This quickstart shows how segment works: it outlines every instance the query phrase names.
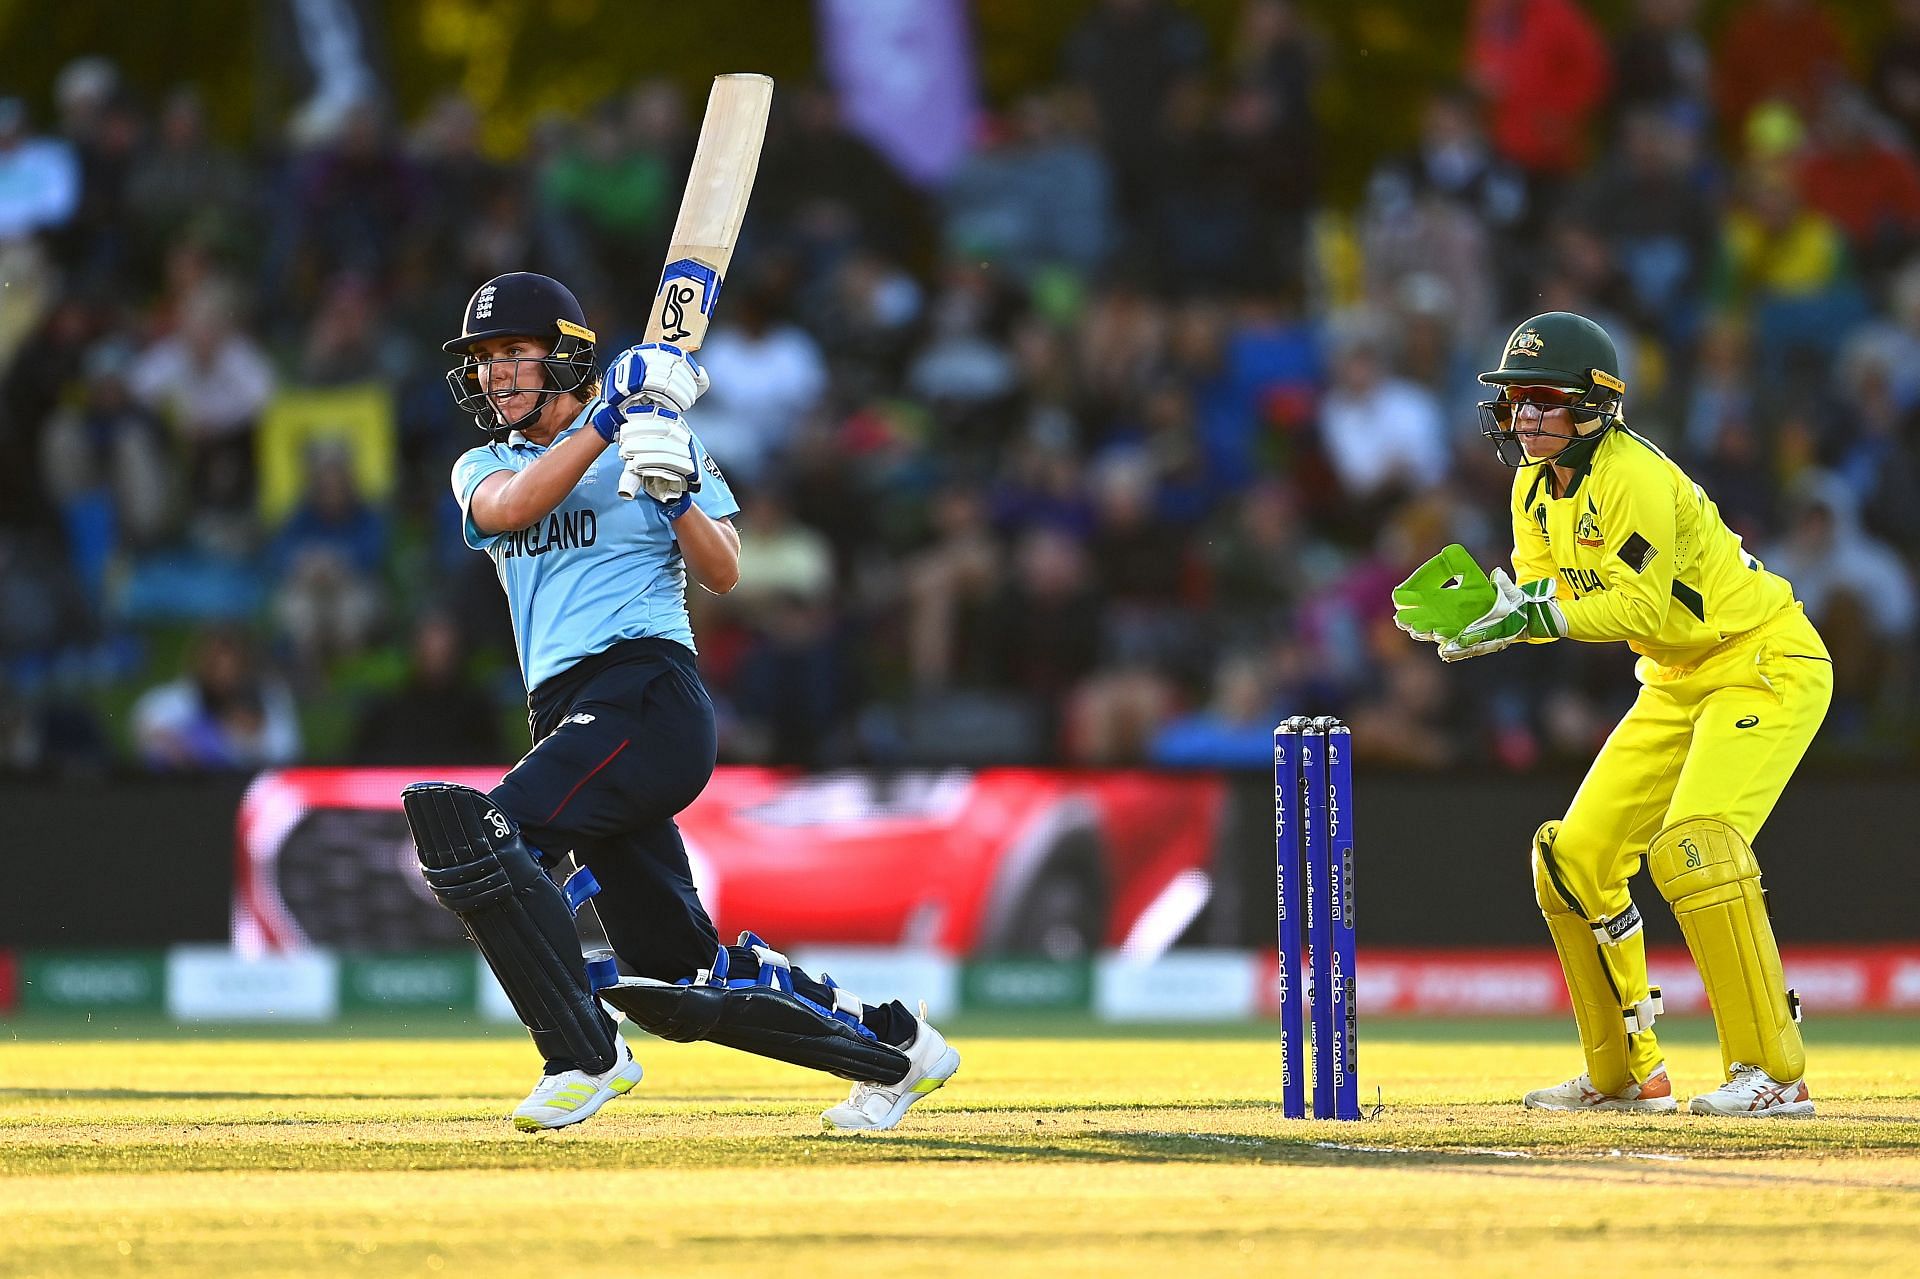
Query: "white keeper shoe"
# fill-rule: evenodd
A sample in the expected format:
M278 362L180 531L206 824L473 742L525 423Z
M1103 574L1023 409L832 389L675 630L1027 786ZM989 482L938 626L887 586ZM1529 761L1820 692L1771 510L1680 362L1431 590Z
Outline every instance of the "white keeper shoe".
M1786 1083L1777 1082L1761 1068L1734 1062L1731 1066L1731 1080L1712 1091L1692 1098L1688 1108L1692 1113L1723 1116L1803 1118L1814 1116L1815 1108L1803 1078Z
M960 1067L960 1055L925 1018L926 1008L923 1002L914 1040L905 1050L911 1065L906 1075L896 1084L856 1083L847 1100L821 1113L826 1126L845 1131L877 1131L893 1129L911 1106L940 1088Z
M515 1129L528 1132L565 1127L591 1117L609 1100L632 1089L642 1078L643 1070L623 1038L615 1035L617 1054L615 1064L602 1074L591 1074L577 1069L544 1076L528 1096L512 1113Z
M1527 1108L1562 1111L1627 1111L1651 1113L1673 1113L1677 1108L1666 1066L1658 1065L1645 1083L1631 1083L1619 1094L1606 1094L1595 1089L1589 1074L1584 1073L1560 1085L1528 1092L1522 1100Z

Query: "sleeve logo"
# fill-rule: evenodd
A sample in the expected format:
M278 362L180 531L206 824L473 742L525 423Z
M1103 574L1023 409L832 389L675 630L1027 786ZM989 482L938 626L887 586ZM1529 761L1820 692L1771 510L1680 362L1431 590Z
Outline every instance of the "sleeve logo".
M1645 538L1636 532L1629 537L1621 547L1618 553L1619 558L1636 573L1644 573L1652 564L1659 552Z

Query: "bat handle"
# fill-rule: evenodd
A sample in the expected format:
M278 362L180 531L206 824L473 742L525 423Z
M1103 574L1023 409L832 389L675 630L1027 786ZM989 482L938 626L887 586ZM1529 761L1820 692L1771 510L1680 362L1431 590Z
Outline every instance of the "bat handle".
M623 469L618 487L618 493L624 499L633 499L641 491L642 479L640 468L637 462L628 462Z

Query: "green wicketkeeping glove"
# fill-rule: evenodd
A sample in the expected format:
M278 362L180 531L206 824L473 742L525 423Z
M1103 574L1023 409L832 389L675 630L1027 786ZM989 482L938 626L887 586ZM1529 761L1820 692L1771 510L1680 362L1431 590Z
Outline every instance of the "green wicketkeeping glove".
M1481 617L1496 603L1497 593L1489 579L1461 544L1452 544L1424 563L1392 592L1395 625L1416 639L1432 641L1447 640Z
M1502 569L1496 569L1489 580L1498 597L1494 607L1442 644L1438 652L1442 660L1452 662L1501 650L1522 638L1559 639L1566 634L1566 619L1555 599L1556 579L1548 578L1515 585Z

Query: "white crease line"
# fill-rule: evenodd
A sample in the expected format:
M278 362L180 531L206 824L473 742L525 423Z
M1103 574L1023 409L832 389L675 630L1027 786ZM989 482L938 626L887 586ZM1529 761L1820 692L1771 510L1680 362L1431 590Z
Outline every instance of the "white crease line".
M1554 1151L1534 1152L1475 1147L1403 1148L1320 1141L1313 1143L1316 1148L1337 1151L1402 1155L1473 1155L1509 1159L1559 1158L1572 1159L1616 1158L1672 1162L1686 1162L1690 1157L1678 1154L1626 1151L1616 1147L1596 1156L1575 1151Z

